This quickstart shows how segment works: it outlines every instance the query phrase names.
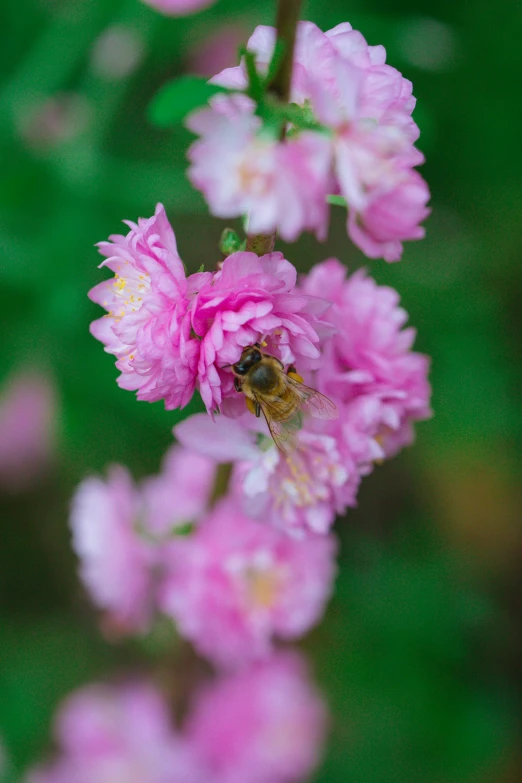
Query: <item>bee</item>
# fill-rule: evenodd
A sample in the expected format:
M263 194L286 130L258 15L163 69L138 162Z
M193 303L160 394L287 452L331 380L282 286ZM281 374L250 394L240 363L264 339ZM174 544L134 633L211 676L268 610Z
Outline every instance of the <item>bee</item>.
M276 446L285 454L292 443L295 432L301 427L302 421L301 411L308 410L314 417L325 419L336 419L338 414L336 407L330 399L305 384L292 364L285 371L285 366L279 359L262 351L259 342L244 348L239 361L231 365L234 375L234 384L236 391L244 393L248 409L259 418L262 412Z

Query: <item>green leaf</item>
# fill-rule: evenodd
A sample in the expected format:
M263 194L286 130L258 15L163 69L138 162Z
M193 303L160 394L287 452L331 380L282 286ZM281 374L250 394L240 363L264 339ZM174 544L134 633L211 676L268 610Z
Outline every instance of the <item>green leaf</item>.
M154 125L166 128L181 123L189 113L208 102L210 98L219 93L229 93L234 91L219 85L211 84L203 77L186 75L169 82L162 87L151 101L148 108L148 118Z
M235 253L240 250L243 250L245 245L245 241L241 239L233 229L225 228L222 233L219 245L220 252L227 257Z
M265 86L268 88L277 75L283 58L286 47L285 42L281 39L277 39L272 56L271 61L270 61L265 79Z
M173 528L172 533L173 535L178 536L184 537L192 534L195 528L194 522L188 522Z
M240 53L244 58L248 81L248 87L247 94L256 102L260 101L264 92L264 85L262 80L257 71L256 64L255 54L244 47L240 47Z
M326 198L327 203L332 205L339 206L347 208L348 206L347 202L345 198L339 195L329 194Z

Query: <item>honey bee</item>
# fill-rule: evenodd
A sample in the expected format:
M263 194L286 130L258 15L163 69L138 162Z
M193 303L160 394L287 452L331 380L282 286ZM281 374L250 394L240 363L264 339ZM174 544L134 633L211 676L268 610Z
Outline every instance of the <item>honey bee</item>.
M247 406L258 418L263 413L271 435L277 447L284 453L291 447L295 433L302 425L301 411L308 410L314 417L325 419L335 419L338 415L336 407L331 400L317 391L305 385L293 364L286 369L283 363L275 357L263 352L259 342L244 348L239 361L231 366L234 373L234 385L236 390L245 394Z

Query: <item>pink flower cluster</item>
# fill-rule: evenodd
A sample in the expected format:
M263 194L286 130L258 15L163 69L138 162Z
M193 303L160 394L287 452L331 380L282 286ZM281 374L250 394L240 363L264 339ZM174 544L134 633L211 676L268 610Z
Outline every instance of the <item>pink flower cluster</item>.
M209 412L220 406L222 413L216 420L197 416L181 424L176 434L192 452L200 452L212 462L235 462L234 483L243 509L279 529L303 536L307 531L322 534L329 530L336 516L355 504L360 478L371 471L375 462L391 456L413 439L413 422L429 417L428 358L411 350L415 331L403 327L407 318L395 290L378 285L361 270L348 278L341 263L334 258L317 265L298 282L295 268L278 253L257 257L254 253L238 252L228 257L217 272L200 272L187 277L176 249L176 241L161 205L154 217L131 226L130 233L100 246L115 277L96 286L90 296L110 310L109 314L94 322L91 330L117 358L121 386L138 390L139 399L165 399L166 408L185 405L198 387ZM339 418L329 421L306 416L296 437L297 447L284 455L276 449L265 424L246 412L245 398L235 390L230 365L238 360L244 347L260 341L287 366L295 362L308 384L328 397L336 406ZM128 596L134 614L140 605Z
M227 258L218 272L202 272L187 276L178 252L175 237L162 205L158 205L154 217L129 224L131 229L127 236L112 236L110 242L101 242L99 247L106 260L100 265L109 267L114 277L95 286L88 296L108 311L106 315L91 324L91 333L105 345L105 350L117 357L116 365L121 373L117 382L122 388L137 391L138 399L154 402L163 398L168 409L186 406L197 387L209 412L221 405L224 397L233 391L232 374L223 366L238 361L244 347L265 338L269 351L286 363L319 356L319 316L329 307L327 302L296 290L296 270L279 252L259 257L249 252L238 252Z
M176 446L168 453L162 473L136 488L124 468L112 467L107 481L89 477L79 486L73 501L71 519L74 548L80 560L80 575L94 602L106 613L105 626L118 633L143 633L150 629L155 613L162 612L174 620L181 635L191 640L200 653L219 665L230 668L270 655L275 639L298 639L321 618L332 588L336 547L333 538L325 536L298 541L248 517L233 498L225 499L209 510L215 471L215 461Z
M408 316L400 306L397 291L378 285L361 270L347 278L345 268L334 258L316 266L301 281L299 289L309 295L321 294L333 303L326 315L334 330L320 341L320 359L310 361L302 371L311 386L328 396L337 405L338 419L328 421L306 416L296 438L296 448L283 455L275 446L264 423L247 413L233 420L220 417L214 422L204 415L194 415L175 427L175 436L188 448L196 450L217 462L234 461L233 490L237 499L249 513L278 528L303 538L308 532L323 534L329 530L336 516L355 504L361 478L372 470L375 463L392 456L413 440L413 423L431 416L429 403L431 391L427 378L429 367L428 358L411 350L416 332L411 328L402 329Z
M351 239L370 257L396 261L402 256L403 242L425 236L420 224L428 214L429 188L414 168L425 159L413 145L420 133L411 115L415 105L411 83L385 62L386 54L383 46L369 46L362 35L345 22L324 33L311 22L299 23L290 100L302 109L309 126L294 125L282 142L277 128L267 127L255 113L255 103L243 95L217 96L210 106L189 116L188 127L201 137L191 147L189 176L195 186L203 192L212 212L221 218L248 215L250 233L268 233L278 230L283 238L293 242L303 230L315 231L320 238L326 237L328 217L327 195L342 195L349 208L347 227ZM258 68L266 72L274 50L276 35L274 28L258 26L248 42L248 49L255 54ZM247 73L244 61L238 67L225 69L211 81L239 91L247 87ZM322 127L314 130L313 121Z
M118 780L127 783L265 783L298 783L316 767L321 753L325 730L326 717L324 705L310 681L303 660L295 654L275 655L271 660L240 673L221 677L201 688L182 729L177 731L172 725L168 706L161 694L150 683L134 682L121 685L90 685L70 696L61 707L55 723L55 733L60 755L53 763L30 770L26 778L27 783L107 783Z

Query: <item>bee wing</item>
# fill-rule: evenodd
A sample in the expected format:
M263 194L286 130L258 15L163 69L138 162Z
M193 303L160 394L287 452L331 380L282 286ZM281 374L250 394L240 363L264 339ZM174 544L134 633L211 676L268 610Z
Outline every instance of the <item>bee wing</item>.
M335 405L329 398L317 391L287 376L287 380L293 390L299 398L301 410L308 411L314 418L326 419L334 419L338 418L338 411Z
M299 411L293 416L285 421L281 421L276 418L279 414L278 410L265 401L256 397L256 401L260 406L262 411L271 435L278 449L285 454L295 449L296 447L295 433L300 429L302 423Z

